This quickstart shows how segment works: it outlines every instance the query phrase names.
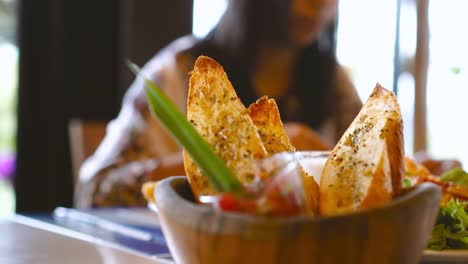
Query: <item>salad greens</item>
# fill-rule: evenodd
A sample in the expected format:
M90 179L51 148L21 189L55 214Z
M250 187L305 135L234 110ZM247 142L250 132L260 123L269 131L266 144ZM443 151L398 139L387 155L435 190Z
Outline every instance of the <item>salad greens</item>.
M430 239L427 246L429 249L438 250L446 249L450 248L455 249L468 249L468 212L467 207L468 203L457 199L452 198L446 205L440 208L439 214L435 225L433 228ZM464 186L468 186L468 173L459 168L455 168L447 172L440 177L440 181L449 182Z
M465 208L468 203L455 199L451 199L446 205L441 208L437 219L436 224L433 228L427 247L434 250L440 250L449 248L464 249L468 249L468 214Z
M440 177L440 180L444 182L452 182L456 184L464 186L468 186L468 173L464 171L460 168L455 168L447 172Z
M409 178L407 177L406 176L403 180L403 188L409 188L413 187L415 183Z
M135 75L143 78L145 82L145 89L150 108L153 113L169 131L170 133L178 142L190 155L200 168L202 172L217 191L224 192L231 192L238 193L242 190L242 186L223 160L215 153L211 147L188 121L185 116L181 113L172 101L166 96L162 90L148 79L142 75L139 67L132 63L128 63L129 67Z

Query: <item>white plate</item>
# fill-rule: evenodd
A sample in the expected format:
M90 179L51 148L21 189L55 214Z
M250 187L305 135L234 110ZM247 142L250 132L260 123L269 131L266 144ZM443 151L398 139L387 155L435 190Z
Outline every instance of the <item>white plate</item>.
M468 250L447 250L437 251L429 250L425 250L422 259L423 263L448 263L446 264L453 263L468 263Z

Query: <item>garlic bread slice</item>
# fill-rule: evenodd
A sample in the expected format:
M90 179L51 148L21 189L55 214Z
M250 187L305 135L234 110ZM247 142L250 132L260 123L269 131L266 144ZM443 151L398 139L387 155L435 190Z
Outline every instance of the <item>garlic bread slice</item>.
M293 151L295 150L284 130L277 105L274 99L270 99L264 95L254 103L250 105L248 109L250 118L251 118L258 131L262 141L268 154L273 154L285 151Z
M278 107L275 100L267 97L263 96L248 107L249 114L259 133L268 154L271 155L285 151L295 151L294 147L290 142L288 137L283 127ZM313 176L309 175L302 169L302 176L307 205L308 210L312 214L316 214L318 210L319 187Z
M320 213L324 215L330 215L350 212L362 208L375 207L387 203L400 192L404 173L403 123L397 99L394 94L377 84L371 95L357 116L332 151L325 165L320 182Z
M187 107L187 118L207 142L211 145L214 150L235 174L239 181L245 184L250 182L253 178L253 171L251 167L255 161L266 157L267 153L258 132L249 115L248 111L239 99L222 66L212 59L201 55L196 61L189 84ZM184 151L184 165L193 193L197 199L200 195L207 195L217 193L188 154Z

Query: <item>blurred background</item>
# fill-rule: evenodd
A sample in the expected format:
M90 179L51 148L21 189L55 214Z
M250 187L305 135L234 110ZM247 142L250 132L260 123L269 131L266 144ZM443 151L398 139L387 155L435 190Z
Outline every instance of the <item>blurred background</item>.
M220 18L226 6L226 0L174 0L170 1L140 0L63 1L57 0L0 0L0 216L21 212L34 212L49 211L59 205L72 206L73 178L69 132L70 121L75 119L102 122L107 122L117 115L122 96L132 79L124 64L126 57L141 65L165 45L177 37L192 32L197 36L204 36ZM468 163L467 146L468 126L465 122L468 111L465 101L468 97L468 38L464 28L468 23L468 17L464 13L468 8L468 0L429 1L425 0L340 0L337 39L337 59L350 73L361 98L365 100L377 82L397 93L403 111L405 126L405 149L408 154L425 149L436 158L458 158L466 167Z

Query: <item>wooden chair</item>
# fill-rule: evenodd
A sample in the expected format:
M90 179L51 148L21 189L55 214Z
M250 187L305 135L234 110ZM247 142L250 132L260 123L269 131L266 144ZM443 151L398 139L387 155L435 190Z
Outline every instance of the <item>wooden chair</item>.
M73 175L74 181L76 183L78 179L79 173L79 169L84 160L94 153L97 148L105 135L106 129L106 122L94 121L84 121L77 119L72 119L69 123L68 129L69 135L70 150L71 154Z

